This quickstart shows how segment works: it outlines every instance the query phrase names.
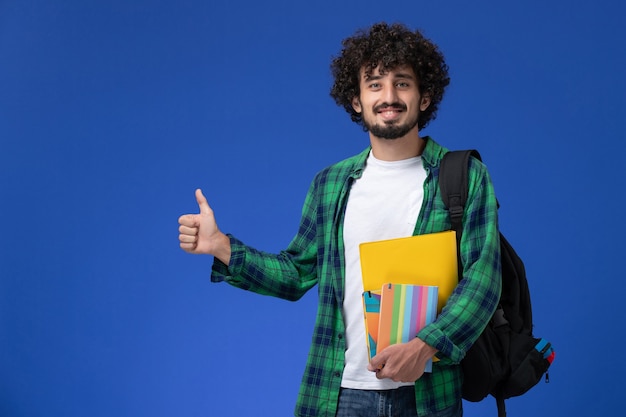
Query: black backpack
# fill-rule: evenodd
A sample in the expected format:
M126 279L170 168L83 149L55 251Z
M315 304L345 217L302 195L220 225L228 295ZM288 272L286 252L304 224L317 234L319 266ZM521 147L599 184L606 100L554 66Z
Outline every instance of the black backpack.
M550 343L544 339L534 337L532 333L533 328L530 295L524 265L522 261L504 236L500 232L500 241L502 276L502 295L497 309L484 331L469 350L461 363L464 375L463 390L463 399L474 402L480 401L490 394L496 399L499 417L506 416L504 400L511 397L522 395L539 382L544 374L549 382L548 369L555 355ZM461 239L464 208L468 194L468 163L471 155L481 160L479 153L474 150L448 152L442 159L439 172L439 186L444 203L449 210L452 228L457 233L457 248ZM459 254L459 280L462 276L462 266Z

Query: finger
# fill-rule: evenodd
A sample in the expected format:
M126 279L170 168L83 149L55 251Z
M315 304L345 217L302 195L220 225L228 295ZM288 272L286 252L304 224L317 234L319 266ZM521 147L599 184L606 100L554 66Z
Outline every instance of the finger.
M369 363L368 366L368 370L372 371L373 372L382 369L387 359L386 354L383 350L372 358Z
M196 249L197 245L196 243L180 243L180 248L188 252L192 252Z
M190 235L180 234L179 237L179 241L182 243L193 243L195 244L197 242L198 238L196 235Z
M200 214L209 214L211 210L211 209L206 199L201 190L202 189L197 189L195 193L196 199L200 210Z
M180 225L190 227L195 227L199 224L198 223L197 215L193 214L187 214L179 217L178 222Z
M377 376L378 377L381 371L385 368L385 364L374 365L370 363L369 365L368 363L368 370L372 372L375 372Z
M179 232L180 234L191 235L197 235L199 231L199 228L197 227L190 227L185 225L181 225L179 228Z

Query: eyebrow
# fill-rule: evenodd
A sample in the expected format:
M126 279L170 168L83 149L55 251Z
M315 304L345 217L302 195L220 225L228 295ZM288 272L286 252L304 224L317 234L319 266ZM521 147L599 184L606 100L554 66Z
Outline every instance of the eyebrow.
M412 74L406 73L398 73L394 74L394 79L408 79L413 80L416 78L411 75ZM364 77L364 81L374 81L382 79L385 75L369 75L365 74Z

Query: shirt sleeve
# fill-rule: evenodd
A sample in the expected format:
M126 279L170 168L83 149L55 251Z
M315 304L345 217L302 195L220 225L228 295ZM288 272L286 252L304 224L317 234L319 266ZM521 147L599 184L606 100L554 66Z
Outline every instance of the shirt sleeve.
M431 346L439 350L438 357L442 358L442 363L459 363L490 320L498 304L501 291L501 272L499 234L497 218L497 204L491 180L485 166L477 160L471 157L469 176L469 191L463 219L463 232L460 247L460 251L463 268L463 275L435 322L425 327L418 333L418 337Z
M270 253L258 250L246 245L240 240L229 234L231 249L231 259L228 266L215 257L212 269L211 281L216 282L224 281L236 287L262 294L294 301L300 298L317 283L316 264L317 255L316 242L316 197L315 188L312 184L307 194L303 208L298 232L286 249L277 254Z

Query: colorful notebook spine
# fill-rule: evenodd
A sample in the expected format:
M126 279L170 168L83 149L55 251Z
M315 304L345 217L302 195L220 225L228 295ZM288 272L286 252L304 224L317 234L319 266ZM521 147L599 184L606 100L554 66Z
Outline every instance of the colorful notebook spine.
M405 284L384 284L380 295L370 292L364 293L364 308L369 352L371 358L388 346L399 343L405 343L415 338L421 329L435 320L437 314L438 288L434 286L425 286ZM425 371L429 373L432 369L432 360L427 363Z

